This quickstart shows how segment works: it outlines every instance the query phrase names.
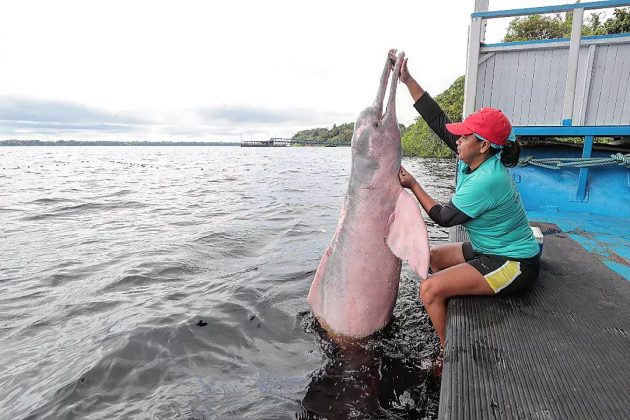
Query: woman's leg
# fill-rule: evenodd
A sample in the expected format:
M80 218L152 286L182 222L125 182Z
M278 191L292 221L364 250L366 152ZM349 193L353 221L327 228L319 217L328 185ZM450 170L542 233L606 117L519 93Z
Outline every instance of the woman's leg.
M483 275L476 269L467 263L460 263L460 264L444 269L430 276L421 283L420 290L420 297L429 316L440 340L441 346L444 347L445 341L447 302L448 299L455 296L474 295L494 295L494 292Z
M465 261L463 251L463 242L459 242L455 243L451 243L432 247L430 251L430 266L434 274L435 273L449 267L466 262Z

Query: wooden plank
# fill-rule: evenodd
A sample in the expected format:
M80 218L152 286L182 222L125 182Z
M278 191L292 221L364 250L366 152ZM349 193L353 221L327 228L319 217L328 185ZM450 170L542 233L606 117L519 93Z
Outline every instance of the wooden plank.
M475 101L475 109L478 109L482 107L483 100L483 96L486 90L486 74L488 66L487 58L484 60L485 57L482 58L483 61L480 60L480 62L477 74L477 83L476 88L477 90L475 96L476 100Z
M521 125L533 125L531 116L532 110L532 103L531 103L534 78L534 74L536 66L536 53L530 51L526 53L527 55L527 61L524 80L523 89L521 96L523 104L522 121Z
M576 80L578 65L578 60L581 41L581 33L583 21L583 17L584 9L580 8L575 9L573 14L572 29L569 53L568 58L567 76L565 88L563 111L562 115L563 121L572 119L573 115L575 91L576 89Z
M534 125L544 125L546 122L547 109L550 100L555 100L555 98L549 96L550 80L551 70L552 51L546 50L538 52L538 60L541 64L536 67L536 73L534 77L533 99L534 107L534 117L533 119Z
M505 101L501 109L511 121L513 120L515 105L515 94L517 81L519 77L518 73L519 57L519 53L515 52L507 53L507 65L509 66L506 70L506 76L507 80L505 90L504 99Z
M588 100L585 125L596 125L596 121L599 102L603 81L604 68L606 57L606 47L602 46L596 48L590 93Z
M509 104L511 97L511 93L508 89L508 80L513 69L512 66L512 59L510 53L502 54L502 60L498 76L498 84L497 89L494 90L493 95L494 100L493 103L493 107L502 110L510 106ZM495 69L495 77L496 75L496 67Z
M577 74L576 77L576 83L574 103L574 111L572 117L571 117L574 125L580 125L579 112L581 108L582 100L583 86L586 75L586 69L585 64L587 61L587 50L583 47L581 47L579 53Z
M561 63L565 62L563 55L563 51L557 50L551 50L550 55L549 88L547 93L548 95L548 102L546 108L545 116L543 120L543 125L558 125L561 119L560 112L560 108L562 103L564 90L562 85L559 85L560 81L560 69L564 67Z
M618 50L618 46L607 46L608 52L602 92L600 99L600 105L598 109L597 125L610 125L612 120L619 82L618 77L615 81L615 77L620 75L619 70L617 67Z
M628 59L627 55L630 55L630 48L626 49L621 44L616 46L616 58L614 72L613 76L610 81L611 89L611 96L607 106L606 114L607 118L605 123L608 125L620 124L620 118L621 112L619 109L623 110L623 105L626 99L625 95L627 85L629 84L630 76L630 71L626 70L625 64Z
M559 125L559 119L555 115L559 106L562 97L558 98L558 92L562 92L562 89L558 89L558 80L561 63L560 62L559 50L548 50L548 73L544 76L547 80L547 90L545 93L545 101L544 108L539 111L544 111L544 115L536 120L540 121L540 125ZM543 51L539 51L537 53L539 54Z
M583 77L578 86L581 86L579 93L579 105L576 105L576 110L574 113L574 117L577 122L577 125L584 125L586 118L586 112L592 79L592 75L595 55L596 45L594 44L584 48L585 52L585 58L580 58L580 62L584 64L580 66L583 72Z
M495 56L487 60L486 75L485 73L484 86L483 97L481 105L477 108L486 107L490 106L492 92L494 80L494 69L497 57L496 54Z
M522 94L524 82L524 75L526 64L526 52L515 52L518 58L517 65L513 73L513 77L516 81L512 100L514 104L512 112L511 119L513 125L521 125L522 121L523 121L522 116L523 111Z
M611 79L615 73L616 53L616 46L606 46L606 58L603 77L602 80L602 85L596 119L595 125L604 125L604 122L608 116L606 114L611 95Z
M557 70L554 75L555 79L552 85L555 92L556 102L555 100L553 114L551 117L551 125L561 125L565 88L567 67L568 65L568 50L556 50L554 53L554 58L557 64L554 66Z
M620 95L623 100L622 103L618 104L615 113L615 124L622 125L630 125L630 46L623 47L624 51L623 53L624 61L621 71L622 76L621 81Z
M493 59L496 54L494 53L490 53L480 57L479 64L477 87L476 97L475 110L479 109L485 106L484 99L488 96L491 89L491 72L493 71L494 63Z
M501 77L504 70L504 64L505 54L498 54L495 60L495 65L493 71L493 85L491 94L490 107L497 108L499 103L501 92L500 93Z

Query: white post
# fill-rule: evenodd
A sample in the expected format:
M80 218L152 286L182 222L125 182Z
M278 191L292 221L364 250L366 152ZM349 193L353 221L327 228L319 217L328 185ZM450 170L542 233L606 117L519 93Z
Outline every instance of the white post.
M580 104L579 108L577 112L577 125L586 125L586 115L591 82L592 77L594 60L595 54L596 44L591 44L588 49L588 52L586 68L586 73L582 87L582 92Z
M572 30L568 60L567 73L565 89L564 102L562 118L562 126L568 126L572 125L576 84L578 65L579 52L581 41L581 33L583 22L584 9L574 9L573 14Z
M463 116L464 118L472 113L475 107L477 75L478 71L480 44L483 39L485 31L485 23L483 18L473 17L469 30L468 49L465 82L465 90ZM488 11L489 0L475 0L475 12Z

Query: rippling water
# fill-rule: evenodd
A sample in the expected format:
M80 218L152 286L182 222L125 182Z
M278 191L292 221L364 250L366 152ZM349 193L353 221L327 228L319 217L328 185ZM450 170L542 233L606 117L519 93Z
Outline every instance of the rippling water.
M333 234L349 176L350 148L109 147L0 147L0 386L0 412L3 418L171 418L200 419L237 418L434 418L437 412L439 385L428 372L438 343L417 297L417 276L404 264L395 319L386 329L353 350L343 352L320 336L305 300L317 265ZM436 198L446 201L453 192L453 161L407 160L403 162ZM447 241L447 231L428 223L430 239L433 243Z

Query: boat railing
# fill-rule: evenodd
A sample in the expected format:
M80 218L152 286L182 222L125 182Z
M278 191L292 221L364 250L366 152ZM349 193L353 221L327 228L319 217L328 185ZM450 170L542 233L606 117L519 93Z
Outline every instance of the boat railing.
M630 137L630 33L581 37L585 10L630 6L630 1L601 1L497 11L488 11L489 0L476 0L470 26L465 85L464 116L471 114L476 109L487 107L499 108L510 118L517 136L542 138L549 137L580 137L584 138L581 156L585 163L591 157L596 137ZM484 44L486 23L492 19L562 12L572 12L572 28L570 38ZM581 166L579 172L574 200L586 201L589 166Z

